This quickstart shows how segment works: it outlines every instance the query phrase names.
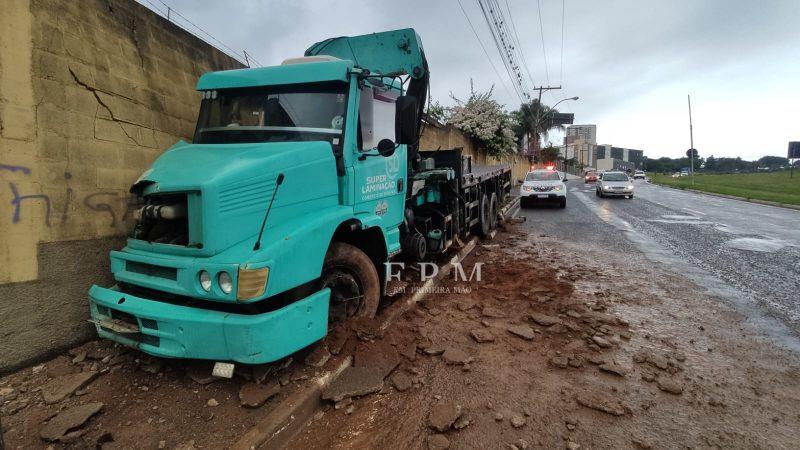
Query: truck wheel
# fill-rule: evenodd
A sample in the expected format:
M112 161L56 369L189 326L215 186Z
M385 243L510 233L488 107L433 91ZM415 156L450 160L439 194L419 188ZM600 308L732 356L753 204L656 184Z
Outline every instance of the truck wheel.
M492 230L496 229L498 224L498 198L496 193L492 193L490 204L490 219L489 223Z
M364 317L373 318L377 310L380 294L380 282L376 268L368 256L354 245L337 242L332 244L325 257L321 279L321 288L331 288L329 315L329 323L341 322L353 317Z
M560 199L559 208L563 208L562 209L566 207L566 200L565 198L561 200Z
M490 205L489 200L486 194L483 194L480 204L480 217L479 224L480 228L479 233L481 237L485 237L489 235L491 229L490 222L491 224L490 209Z

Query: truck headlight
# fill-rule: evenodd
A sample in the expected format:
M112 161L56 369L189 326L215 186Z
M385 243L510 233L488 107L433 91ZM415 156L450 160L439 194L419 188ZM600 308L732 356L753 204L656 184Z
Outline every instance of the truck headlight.
M218 281L220 289L226 294L231 293L233 284L230 274L224 271L221 271L218 276Z
M562 190L562 186L555 186L554 189L556 191L560 191Z
M632 185L628 185L627 188L628 189L630 190L634 188L634 186Z
M612 187L610 186L603 186L603 189L606 190L612 190Z
M210 292L212 284L212 281L210 275L207 271L203 270L201 270L199 274L199 278L200 284L203 290L207 292Z
M238 273L237 296L237 300L243 301L258 297L264 294L269 275L269 268L267 267L256 269L247 269L240 267Z

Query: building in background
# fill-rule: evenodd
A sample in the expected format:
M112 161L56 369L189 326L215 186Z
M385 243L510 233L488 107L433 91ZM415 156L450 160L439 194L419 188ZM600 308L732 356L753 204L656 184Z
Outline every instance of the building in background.
M597 126L593 124L585 124L581 125L570 125L566 127L565 141L565 145L571 144L578 140L580 140L592 145L596 144Z

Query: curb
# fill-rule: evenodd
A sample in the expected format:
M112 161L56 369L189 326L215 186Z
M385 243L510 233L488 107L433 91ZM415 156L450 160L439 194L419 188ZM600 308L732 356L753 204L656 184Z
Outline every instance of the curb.
M717 197L742 201L752 203L763 205L795 210L800 210L800 205L795 205L769 201L757 199L753 199L742 197L705 191L689 188L682 188L650 181L647 182L651 184L676 190L686 191L696 193Z
M322 391L345 369L352 364L352 356L343 359L333 370L311 380L310 387L305 387L277 404L236 442L229 448L233 450L253 450L268 444L269 448L283 448L288 442L312 417L322 403L321 398ZM468 256L477 245L478 237L469 240L461 251L450 259L440 270L436 276L426 281L413 296L389 311L380 328L381 332L385 330L399 317L426 296L430 288L450 273L454 265ZM510 203L499 211L505 221L509 211L519 206L519 197L515 197ZM489 238L494 238L496 231L492 231Z
M321 403L321 393L341 372L352 364L352 356L347 356L332 370L311 380L310 386L301 388L298 392L284 399L281 403L277 404L236 442L229 448L233 450L253 450L268 443L270 448L279 448L284 446L310 419Z

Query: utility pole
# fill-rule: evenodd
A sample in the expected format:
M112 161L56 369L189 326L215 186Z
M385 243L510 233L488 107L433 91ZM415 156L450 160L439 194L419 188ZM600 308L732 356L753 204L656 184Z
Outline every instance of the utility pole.
M536 125L538 126L540 119L539 115L539 111L541 108L541 102L543 91L556 90L561 90L561 85L553 87L549 86L542 86L536 87L534 86L533 90L539 90L538 97L538 102L540 106L538 110L537 108ZM539 149L538 150L539 137L537 132L536 138L534 142L534 155L536 155Z
M689 154L690 152L691 172L691 180L693 186L694 184L694 162L695 152L693 144L693 130L692 125L691 104L690 95L687 94L688 105L689 113L689 120L690 142L690 147Z

